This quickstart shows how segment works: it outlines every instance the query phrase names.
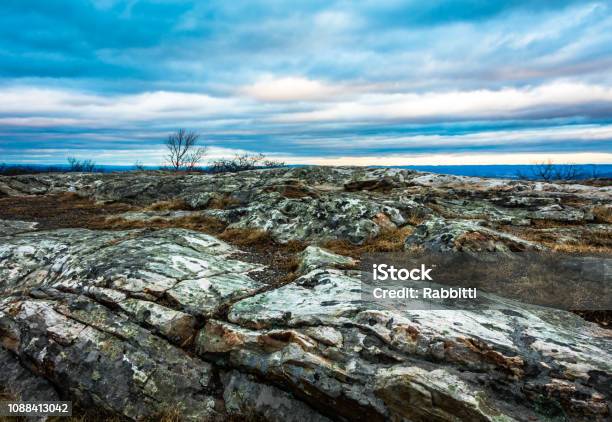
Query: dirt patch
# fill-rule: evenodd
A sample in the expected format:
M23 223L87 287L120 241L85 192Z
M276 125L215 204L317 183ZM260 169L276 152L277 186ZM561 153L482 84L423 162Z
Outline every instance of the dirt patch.
M299 261L297 254L304 250L308 244L297 241L291 241L284 244L275 241L267 232L255 229L227 229L217 237L240 248L242 251L234 255L235 258L248 262L259 264L267 266L266 271L254 272L248 275L257 280L266 284L276 284L281 285L294 280L297 276L296 272L299 265Z
M400 186L392 180L388 178L383 178L383 179L355 181L349 182L344 185L344 189L348 192L365 191L370 191L387 192Z
M98 203L89 198L84 198L72 193L64 193L55 195L33 196L13 196L0 198L0 219L11 220L34 221L39 223L38 229L74 228L81 227L88 227L107 216L134 210L134 206L122 203Z

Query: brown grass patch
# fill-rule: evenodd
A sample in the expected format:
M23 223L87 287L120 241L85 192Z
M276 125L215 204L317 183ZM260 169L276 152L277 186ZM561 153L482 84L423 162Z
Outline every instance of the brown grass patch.
M407 222L411 225L413 226L417 226L423 223L424 222L426 217L424 213L421 213L416 210L411 210L408 214L406 218Z
M235 245L245 247L250 247L265 248L274 245L275 243L271 236L268 232L262 230L249 228L234 228L230 229L227 229L220 234L219 238Z
M278 264L279 269L280 269L292 274L296 272L300 264L300 259L295 255L291 255L293 256L289 256L284 260Z
M188 205L184 199L179 198L175 198L170 200L164 201L158 201L154 203L143 209L143 211L163 211L186 210L191 210L192 208Z
M543 230L562 226L551 226L545 225L541 228L521 228L510 226L503 226L500 228L504 231L526 240L540 244L554 251L566 253L608 253L612 252L612 237L609 231L601 230L590 230L586 229L576 234L579 239L563 242L559 242L560 236L557 231Z
M225 195L220 197L216 196L214 197L207 203L207 208L212 209L218 209L222 210L238 206L241 202L234 198L229 195Z
M576 253L581 254L585 253L589 254L591 253L595 254L602 253L612 253L612 244L603 245L599 244L593 244L578 242L566 242L568 243L554 244L548 244L544 243L544 245L555 251L559 252L568 253Z
M93 222L98 221L109 215L135 210L134 206L122 203L102 203L96 202L89 198L79 196L73 193L58 194L38 196L15 196L0 198L0 219L34 221L39 223L38 228L43 229L69 228L86 227Z
M218 234L224 231L227 225L220 220L213 217L201 215L192 215L173 219L155 218L146 221L140 220L127 220L120 217L113 217L92 222L85 227L95 229L126 230L132 229L151 228L159 229L170 228L183 228L203 232L209 234Z
M303 251L307 246L308 245L304 242L299 240L291 240L284 244L283 245L283 250L284 250L289 253L298 253Z
M155 422L180 422L183 420L182 413L178 408L172 408L163 411L157 414L146 419L146 421Z
M595 222L599 223L612 224L612 206L605 206L597 206L593 208L593 214L595 218Z
M559 221L547 219L531 219L531 226L535 228L545 229L548 228L566 227L571 226L583 225L585 222L577 221Z
M404 246L404 242L407 236L411 234L414 228L410 226L405 226L401 228L386 230L382 231L377 237L367 240L363 245L355 245L345 240L336 239L325 242L322 246L337 254L348 256L358 259L364 254L368 253L391 252L403 251Z
M262 230L251 228L228 228L218 235L217 237L240 248L248 250L260 252L270 256L274 256L274 266L278 269L284 272L292 272L296 271L299 265L299 261L297 254L305 249L307 245L303 242L295 240L290 241L285 244L276 242L268 232Z

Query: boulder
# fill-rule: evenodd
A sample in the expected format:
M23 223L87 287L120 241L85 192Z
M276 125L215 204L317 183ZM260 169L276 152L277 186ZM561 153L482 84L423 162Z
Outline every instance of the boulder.
M532 250L541 250L542 246L507 233L496 231L481 225L478 221L470 220L447 220L439 218L429 220L418 226L412 234L405 239L405 248L422 247L428 250L439 252L459 251L474 252L506 252Z
M329 268L338 267L355 266L357 262L352 258L336 254L322 248L314 246L309 246L299 255L300 263L297 271L303 274L318 268Z

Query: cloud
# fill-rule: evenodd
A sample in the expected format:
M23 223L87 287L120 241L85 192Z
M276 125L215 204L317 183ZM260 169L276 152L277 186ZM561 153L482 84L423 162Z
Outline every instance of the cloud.
M305 78L297 77L289 77L275 78L267 77L249 86L244 87L242 90L245 94L261 101L301 101L324 100L331 100L334 95L342 92L342 87L328 85L322 82Z
M471 119L475 120L497 118L563 117L575 114L604 113L608 114L612 103L612 87L564 82L556 82L546 85L521 89L507 88L497 90L455 91L449 92L431 92L420 94L367 94L356 100L347 102L341 102L312 111L293 113L280 116L276 120L283 122L359 121L368 120L393 120L416 121L440 120L456 118Z
M218 98L203 94L159 91L128 95L105 96L66 90L32 87L13 87L0 90L0 113L15 115L54 116L60 115L80 119L82 124L96 124L104 126L130 122L180 119L183 121L188 120L213 118L220 115L226 118L241 111L241 107L237 100L229 98Z
M580 152L605 153L610 149L609 127L612 120L612 58L611 5L606 1L448 0L367 0L362 2L326 1L293 2L278 0L233 1L155 0L56 0L3 0L0 5L0 162L19 159L20 151L40 150L40 160L62 160L67 151L122 156L139 149L157 152L166 133L181 126L201 131L210 147L275 153L281 150L298 161L320 156L376 156L380 154L439 154L462 151L479 154L519 152L523 154Z
M530 154L514 153L501 155L495 154L475 154L462 152L451 154L442 154L434 153L405 155L407 154L362 156L356 157L352 156L334 157L309 157L304 161L314 165L341 166L432 166L457 165L502 165L533 164L550 161L561 164L609 164L612 160L612 153L542 153Z

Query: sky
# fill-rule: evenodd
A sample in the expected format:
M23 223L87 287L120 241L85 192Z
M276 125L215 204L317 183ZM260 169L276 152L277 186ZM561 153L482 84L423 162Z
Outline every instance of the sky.
M293 164L417 165L432 164L526 164L550 159L557 163L612 163L612 1L564 0L366 0L362 1L320 0L299 1L261 0L1 0L0 5L0 163L61 164L70 155L102 164L129 165L137 161L149 165L165 164L164 138L179 127L198 132L208 149L207 161L246 152L259 153Z

